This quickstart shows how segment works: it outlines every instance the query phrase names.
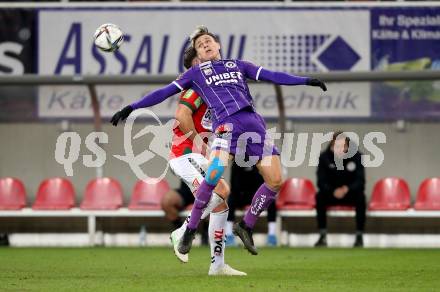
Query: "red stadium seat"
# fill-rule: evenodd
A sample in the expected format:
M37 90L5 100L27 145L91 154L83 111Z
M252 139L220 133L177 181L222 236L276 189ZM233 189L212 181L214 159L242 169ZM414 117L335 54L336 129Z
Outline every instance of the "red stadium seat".
M83 200L80 207L81 209L90 210L113 210L117 209L121 207L123 203L123 193L122 188L119 182L114 179L110 178L97 178L90 181L86 187Z
M0 210L19 210L26 206L26 195L25 188L22 182L15 178L7 177L0 179Z
M277 200L276 204L278 210L309 210L314 208L315 204L315 198L316 190L313 184L309 179L301 178L290 178L285 181L280 190Z
M407 210L410 206L410 201L411 197L408 185L406 181L400 178L391 177L379 180L375 185L373 189L371 200L369 206L369 210Z
M41 182L32 209L37 210L67 210L72 208L75 204L75 193L74 188L71 182L64 178L50 178Z
M128 208L134 210L161 210L161 201L164 195L168 192L170 188L166 180L160 180L159 182L155 182L151 180L143 181L144 180L139 180L134 187L131 198Z
M430 178L423 181L420 186L418 190L416 201L414 207L417 210L440 210L440 177L435 178Z

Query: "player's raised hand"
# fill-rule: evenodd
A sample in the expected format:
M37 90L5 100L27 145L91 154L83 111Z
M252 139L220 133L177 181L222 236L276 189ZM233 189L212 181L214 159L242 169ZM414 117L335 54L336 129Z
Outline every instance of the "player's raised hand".
M307 85L311 86L320 87L323 91L327 91L327 87L326 87L325 83L318 79L313 78L308 80Z
M124 120L130 115L133 110L133 108L129 105L128 105L121 110L115 113L111 119L110 123L114 125L112 126L117 126L117 125L120 120Z

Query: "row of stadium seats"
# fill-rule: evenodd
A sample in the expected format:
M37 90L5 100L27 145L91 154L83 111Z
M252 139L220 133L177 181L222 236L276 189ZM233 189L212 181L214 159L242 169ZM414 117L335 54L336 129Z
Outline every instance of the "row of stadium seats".
M408 210L411 206L411 196L407 182L400 178L391 177L379 180L374 186L368 210ZM84 210L115 210L123 206L123 193L121 185L117 180L110 178L97 178L90 181L86 186L83 199L79 207ZM68 210L75 207L75 191L73 185L67 178L51 178L42 181L38 189L32 209L37 210ZM277 209L282 210L314 210L316 189L310 180L303 178L290 178L282 185L277 201ZM168 183L164 180L154 183L150 183L140 180L134 186L128 206L129 210L159 210L161 199L169 189ZM26 207L26 193L24 185L18 178L0 178L0 210L19 210ZM419 188L414 206L415 210L440 210L440 178L430 178L423 181ZM336 206L330 209L342 210L351 209L351 207Z
M86 186L83 199L79 207L84 210L115 210L123 206L123 193L121 185L117 180L110 178L97 178L90 181ZM68 179L62 178L50 178L41 182L37 192L35 200L32 205L32 209L37 210L68 210L75 207L75 191L73 185ZM163 180L155 184L151 184L140 180L135 184L128 207L130 210L155 210L160 209L160 202L163 195L169 190L169 186L167 182ZM26 206L26 195L25 188L22 182L15 178L2 178L0 181L0 210L20 210Z
M389 210L401 211L408 210L411 206L411 196L408 184L404 179L393 177L389 177L380 180L374 185L368 209L372 211ZM281 188L277 202L277 208L280 210L307 210L314 209L315 205L315 198L316 190L312 182L308 179L296 178L292 178L287 180ZM419 187L414 205L414 209L419 210L440 210L440 178L428 178L423 181ZM354 208L343 206L336 206L328 209L339 210L349 210Z

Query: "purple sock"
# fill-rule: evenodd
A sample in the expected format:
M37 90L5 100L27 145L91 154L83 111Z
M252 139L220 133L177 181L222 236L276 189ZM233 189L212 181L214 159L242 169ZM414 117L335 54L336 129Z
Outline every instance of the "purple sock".
M193 207L191 211L190 219L188 224L187 227L194 230L197 229L200 220L203 213L204 208L206 207L212 195L212 191L214 190L215 186L212 186L206 183L206 181L203 181L201 185L199 187L196 194L196 198Z
M265 183L263 183L256 192L254 196L250 207L246 213L244 219L246 226L253 228L258 218L262 211L268 208L268 207L275 199L277 192L272 190L267 187Z

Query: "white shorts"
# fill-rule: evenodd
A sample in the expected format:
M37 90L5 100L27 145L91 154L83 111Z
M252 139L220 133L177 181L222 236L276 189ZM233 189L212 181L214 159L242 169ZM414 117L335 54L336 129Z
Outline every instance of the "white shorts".
M195 193L202 182L204 178L207 166L209 162L203 155L196 153L190 153L176 158L170 159L169 163L171 170L180 178L184 181L191 190L194 195Z

